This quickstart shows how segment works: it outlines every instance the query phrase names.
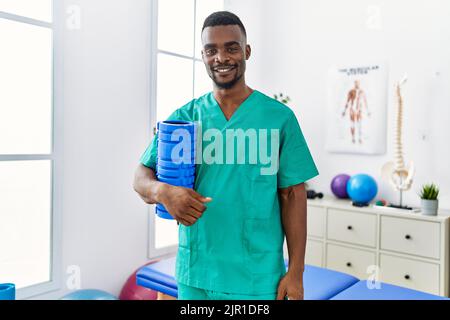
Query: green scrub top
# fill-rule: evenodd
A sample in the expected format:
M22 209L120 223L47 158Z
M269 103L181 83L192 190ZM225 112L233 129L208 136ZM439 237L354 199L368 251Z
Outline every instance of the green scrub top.
M174 112L168 120L196 121L201 126L203 134L202 153L218 156L214 162L204 161L196 166L195 190L203 196L212 198L201 218L192 226L179 225L179 245L176 262L176 280L183 284L204 289L230 293L255 295L276 293L278 284L282 276L286 273L283 255L284 236L277 190L302 183L318 175L318 171L313 160L295 115L287 106L254 89L228 121L224 115L212 92L193 100ZM271 175L261 175L261 169L268 166L258 159L258 163L250 163L248 144L245 148L245 164L237 164L237 153L233 156L235 161L227 161L226 149L233 139L226 139L227 129L241 129L245 131L249 129L267 129L267 155L271 154L273 145L275 154L279 155L278 171ZM156 165L157 150L156 137L139 160L143 165L155 169ZM213 149L211 144L218 139L218 135L210 134L220 132L223 138L223 161L220 161L220 148ZM279 144L272 143L270 133L273 128L279 133ZM257 141L260 147L264 137Z

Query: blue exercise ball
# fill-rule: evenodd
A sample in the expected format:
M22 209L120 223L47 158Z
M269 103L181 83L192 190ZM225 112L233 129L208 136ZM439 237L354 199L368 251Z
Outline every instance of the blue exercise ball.
M352 176L347 183L347 193L354 203L363 204L367 204L373 199L374 199L378 191L377 183L374 178L369 175L365 174L358 174Z
M61 298L61 300L118 300L118 298L104 291L95 289L82 289L70 293Z

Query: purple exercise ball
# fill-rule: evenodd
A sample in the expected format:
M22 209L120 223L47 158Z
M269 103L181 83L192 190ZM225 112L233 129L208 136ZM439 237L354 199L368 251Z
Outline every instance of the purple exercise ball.
M339 198L347 198L349 197L347 191L347 183L351 177L349 175L345 174L339 174L334 177L331 182L331 189L334 195Z

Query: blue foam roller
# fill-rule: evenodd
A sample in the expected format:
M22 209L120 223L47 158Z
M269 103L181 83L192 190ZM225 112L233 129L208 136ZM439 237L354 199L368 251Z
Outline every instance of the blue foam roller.
M157 174L157 177L159 181L167 183L175 186L179 186L192 187L195 181L195 176L179 178L173 178L164 176Z
M180 163L178 164L171 161L164 160L160 159L157 159L157 165L167 169L190 169L195 168L195 162L193 161L190 163Z
M156 206L157 208L163 211L166 211L167 213L167 211L164 206L163 204L159 203L157 203Z
M191 163L195 162L195 146L191 146L188 151L187 149L186 151L187 147L181 147L176 144L163 143L159 143L158 146L158 151L157 155L159 159L165 160L168 161L177 162L181 161L185 159L190 159ZM185 151L191 153L185 156L184 153ZM174 154L173 153L174 148L177 148L177 152L176 150Z
M157 157L157 164L160 163L162 167L173 168L180 168L180 166L185 167L195 166L195 158L191 158L185 159L182 157L180 157L176 159L164 159ZM165 164L170 163L172 164L168 166Z
M190 149L184 148L183 146L181 150L180 147L175 147L175 145L170 146L166 145L158 146L158 158L163 160L170 161L177 163L181 162L181 161L193 163L195 162L195 147L190 147ZM185 156L185 153L189 153L187 154Z
M159 217L164 219L173 220L173 218L167 211L162 209L158 207L156 207L156 213ZM163 205L162 207L164 208Z
M173 134L169 134L161 132L158 132L158 140L159 142L178 143L185 140L185 139L184 135L182 139L176 139L180 137L177 137ZM192 143L196 143L197 141L196 137L193 137L191 132L190 141Z
M164 206L163 204L158 203L156 206L157 209L161 211L161 212L166 214L170 214Z
M182 178L191 176L195 175L195 168L187 169L167 169L158 165L157 168L157 173L165 177Z
M157 125L158 131L168 134L170 134L173 132L178 129L184 129L189 131L190 132L195 133L196 126L193 122L185 121L163 121L158 123Z
M158 132L157 149L157 177L159 181L172 185L190 188L194 188L195 175L196 141L196 132L197 126L194 122L182 121L163 121L157 123ZM156 209L156 213L159 217L169 219L174 219L165 209L163 205L157 205ZM175 131L179 129L183 129L178 132ZM185 154L186 150L189 154Z
M191 150L194 150L196 145L195 141L162 141L158 140L158 147L169 148L173 149L176 146L182 146L183 148L187 148L189 145Z
M179 141L166 141L158 140L158 148L160 145L164 147L165 146L172 148L176 146L177 145L181 145L184 147L191 146L191 149L195 149L196 143L196 141L185 141L187 140Z
M168 141L158 140L157 143L158 145L163 144L167 144L172 146L176 145L180 145L187 146L190 142L191 148L195 148L197 146L197 142L196 140L186 141L187 140L179 141Z

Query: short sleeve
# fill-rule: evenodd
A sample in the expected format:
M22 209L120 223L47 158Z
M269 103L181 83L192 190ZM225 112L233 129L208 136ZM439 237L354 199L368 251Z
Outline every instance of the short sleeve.
M319 174L302 132L300 126L294 113L292 113L282 129L280 140L279 168L277 180L278 180L278 188L285 188L305 182Z
M140 158L140 163L145 166L154 169L152 170L156 170L156 166L157 148L157 135L155 135L152 141Z
M154 169L152 170L156 170L157 148L157 143L158 135L156 134L153 138L152 142L150 144L140 158L140 163L145 166ZM179 114L179 110L177 110L169 116L167 120L182 120Z

